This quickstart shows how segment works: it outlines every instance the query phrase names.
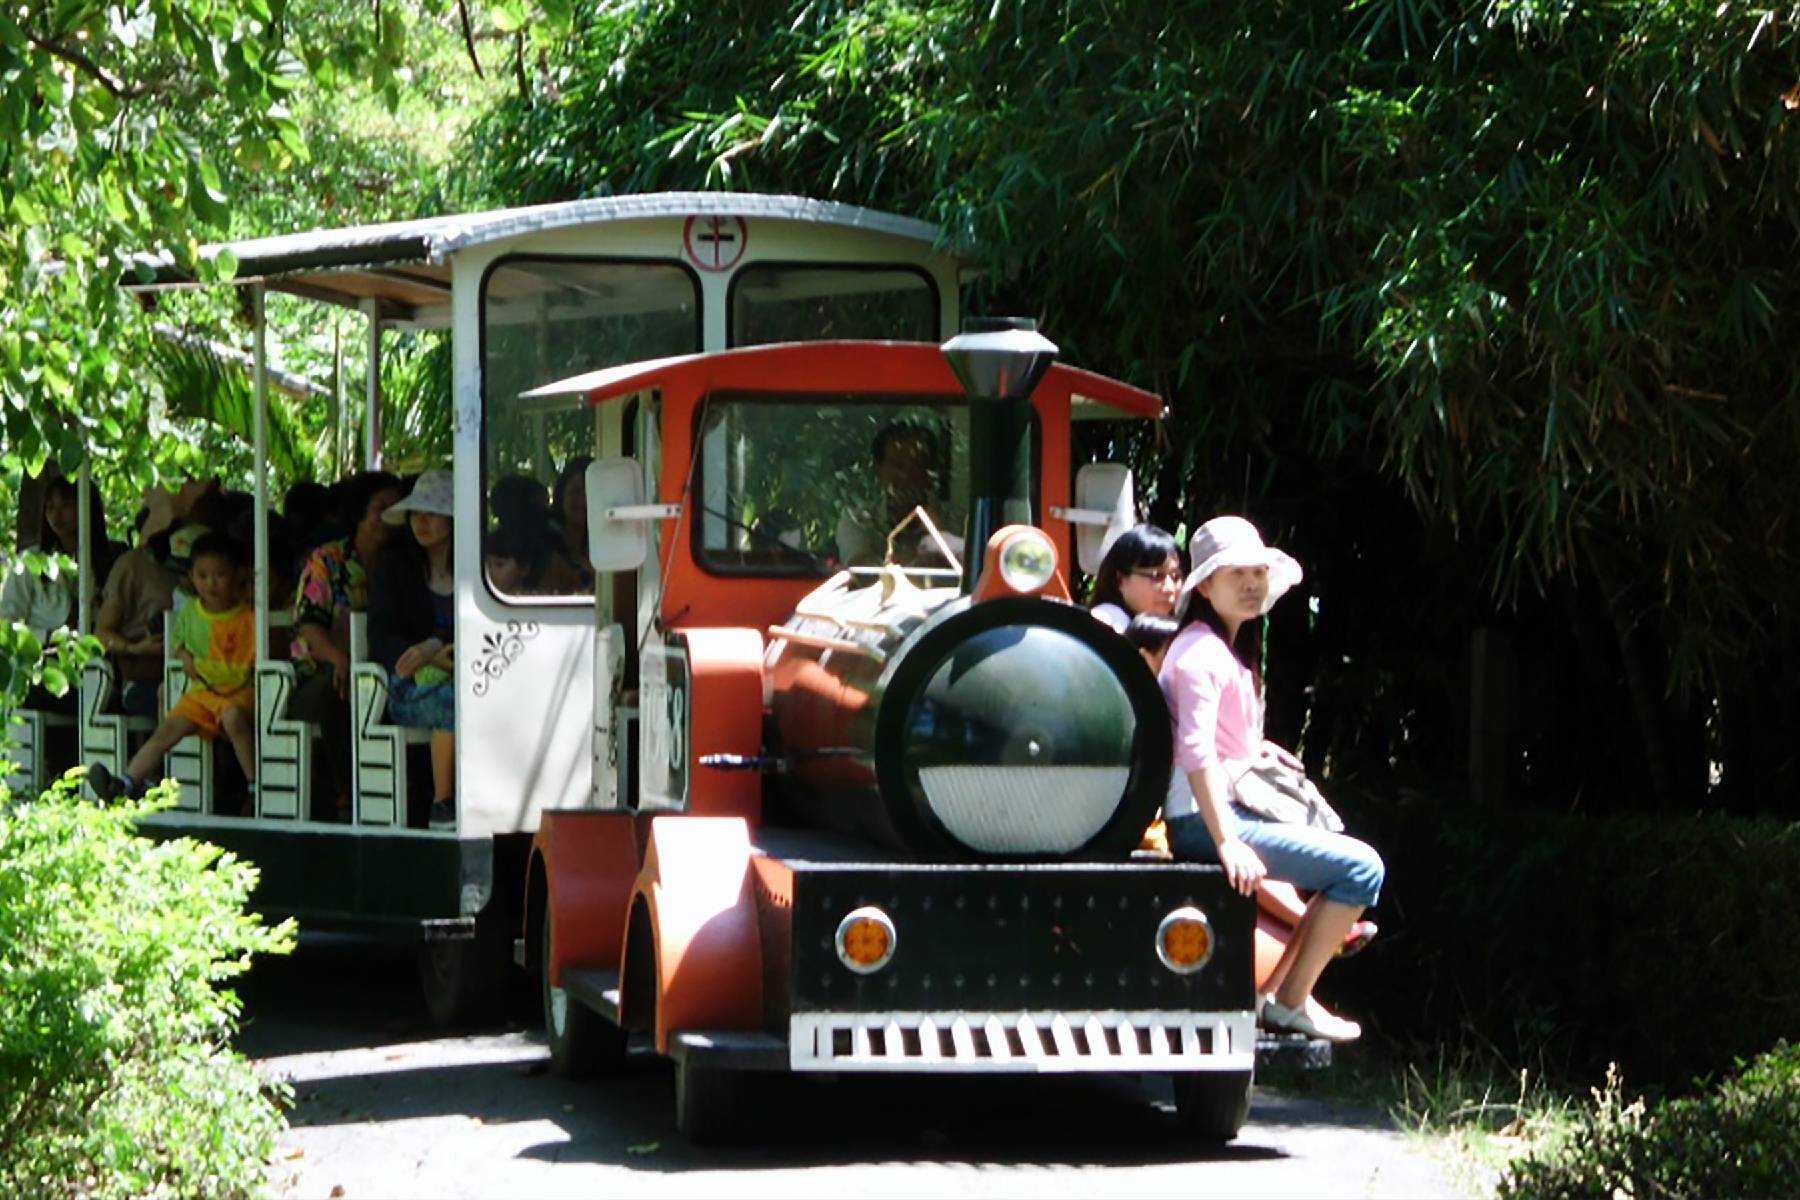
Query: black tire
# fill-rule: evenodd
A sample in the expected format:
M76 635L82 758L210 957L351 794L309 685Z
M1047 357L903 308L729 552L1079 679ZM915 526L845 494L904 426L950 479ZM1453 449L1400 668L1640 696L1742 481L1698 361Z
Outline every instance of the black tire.
M567 1078L584 1078L617 1070L625 1058L627 1046L626 1031L551 984L552 941L551 922L547 914L540 922L542 1014L554 1073Z
M713 1145L729 1141L738 1121L737 1102L741 1083L738 1073L720 1068L695 1066L690 1059L677 1062L675 1092L677 1129L690 1143L697 1146Z
M500 919L492 905L477 918L475 937L448 941L428 941L420 946L418 957L419 978L431 1022L439 1028L466 1028L498 1025L502 1017L507 980L514 969Z
M1250 1070L1229 1072L1182 1072L1173 1075L1177 1117L1184 1132L1200 1141L1222 1143L1236 1139L1247 1119L1253 1074Z

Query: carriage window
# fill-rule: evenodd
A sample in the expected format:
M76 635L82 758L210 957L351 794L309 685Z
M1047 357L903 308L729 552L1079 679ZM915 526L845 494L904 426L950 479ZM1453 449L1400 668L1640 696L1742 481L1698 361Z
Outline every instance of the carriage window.
M743 269L731 283L732 345L847 339L935 341L940 337L938 292L929 276L912 268L892 267L756 264Z
M494 592L516 596L591 596L594 583L585 550L585 507L581 469L595 451L595 414L583 402L562 398L550 402L521 400L519 392L579 373L636 361L698 351L702 345L698 280L682 266L657 262L516 257L501 260L486 276L482 289L485 504L484 540L508 553L489 560L506 564L488 577Z
M879 565L888 559L891 534L893 562L912 567L950 567L916 509L922 509L960 561L968 490L968 411L960 396L923 404L807 400L803 403L760 397L708 401L701 427L698 510L693 524L696 557L707 569L721 574L828 575L843 566Z

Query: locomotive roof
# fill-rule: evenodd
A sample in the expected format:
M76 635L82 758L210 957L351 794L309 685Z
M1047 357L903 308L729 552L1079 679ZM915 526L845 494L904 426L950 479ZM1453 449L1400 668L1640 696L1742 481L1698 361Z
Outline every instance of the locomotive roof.
M640 361L577 375L523 392L522 398L582 397L592 404L654 388L695 387L701 390L766 390L776 381L783 395L816 393L822 395L859 391L881 394L960 394L962 390L938 344L882 341L819 341L766 345ZM1156 419L1164 413L1163 401L1155 394L1095 373L1059 363L1052 366L1042 385L1067 389L1074 404L1100 405L1130 416ZM820 368L829 364L841 365L844 373Z
M459 251L518 235L626 220L700 216L788 219L861 230L936 245L939 230L927 222L862 207L801 197L742 193L675 192L600 198L325 230L206 245L200 255L210 261L228 249L238 262L236 281L264 280L274 289L350 306L372 299L380 303L386 316L404 318L419 306L446 303L450 290L449 258ZM148 279L128 277L124 285L135 292L196 285L164 255L140 257L134 265L151 273Z

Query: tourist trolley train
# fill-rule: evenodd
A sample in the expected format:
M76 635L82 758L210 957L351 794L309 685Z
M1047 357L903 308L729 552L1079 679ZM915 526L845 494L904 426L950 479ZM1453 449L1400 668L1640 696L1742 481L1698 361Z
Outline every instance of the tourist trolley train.
M446 330L452 339L455 485L457 818L455 829L414 828L407 801L420 773L407 731L385 723L382 668L360 661L354 672L355 798L348 823L311 820L313 731L285 713L293 669L270 653L266 546L257 546L259 783L253 815L215 813L202 746L170 757L187 786L156 828L221 841L263 867L258 906L317 925L417 928L427 1002L444 1022L494 1015L512 960L539 976L554 1067L571 1075L606 1069L639 1030L676 1061L679 1125L701 1140L728 1132L740 1072L1169 1072L1184 1128L1205 1139L1236 1135L1257 1057L1255 913L1215 869L1133 854L1169 780L1170 724L1154 679L1135 650L1068 600L1074 564L1094 569L1105 523L1131 511L1129 475L1120 466L1072 462L1072 421L1158 419L1157 396L1062 364L1029 322L960 322L958 262L927 224L861 209L780 196L677 194L609 199L266 239L231 245L255 317L259 452L267 375L261 313L271 289L362 310L370 320L370 413L379 414L383 338L397 330ZM594 458L584 474L592 595L510 595L481 571L491 484L508 473L549 479L574 448ZM121 768L136 731L107 709L111 672L101 662L82 678L82 759ZM137 291L198 285L161 265Z

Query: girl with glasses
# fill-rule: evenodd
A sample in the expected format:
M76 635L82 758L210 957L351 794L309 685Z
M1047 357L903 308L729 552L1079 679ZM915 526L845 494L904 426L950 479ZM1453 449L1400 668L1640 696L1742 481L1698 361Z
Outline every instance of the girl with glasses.
M1122 634L1133 618L1141 614L1172 617L1182 581L1184 568L1180 549L1172 535L1154 525L1142 524L1125 531L1110 545L1096 574L1090 601L1092 615Z

